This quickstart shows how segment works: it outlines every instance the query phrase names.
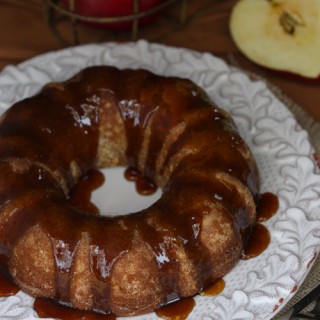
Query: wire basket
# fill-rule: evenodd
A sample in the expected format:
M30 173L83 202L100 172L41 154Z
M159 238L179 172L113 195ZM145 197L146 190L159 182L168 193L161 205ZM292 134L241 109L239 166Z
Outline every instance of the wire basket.
M187 0L168 0L159 4L152 8L144 11L140 11L139 4L139 0L133 0L133 14L114 17L109 16L101 17L84 16L75 12L75 4L76 0L70 0L69 7L63 6L59 0L42 0L44 8L45 18L47 23L60 43L64 45L76 45L80 43L78 25L79 22L101 25L127 22L131 22L131 40L135 40L138 38L139 24L139 20L159 13L168 7L176 3L180 2L180 15L179 19L182 24L186 19L187 13ZM69 43L61 34L56 27L61 21L66 19L69 20L72 31L72 43Z

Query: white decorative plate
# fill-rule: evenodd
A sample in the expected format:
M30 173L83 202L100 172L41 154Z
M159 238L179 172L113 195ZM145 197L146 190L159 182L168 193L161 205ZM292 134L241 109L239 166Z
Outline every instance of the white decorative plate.
M221 60L207 53L202 53L140 41L136 43L118 44L102 44L81 46L43 55L21 64L17 67L7 66L0 75L0 108L2 112L16 101L36 93L42 85L50 81L67 79L81 69L90 65L115 65L121 68L145 68L162 75L172 75L190 78L205 89L214 101L233 115L240 132L251 148L258 163L261 175L261 192L269 191L278 195L280 202L279 212L265 224L271 232L271 244L264 253L254 259L239 262L235 268L225 277L226 287L221 295L214 297L195 296L196 306L188 319L214 320L241 319L269 319L277 313L293 295L306 276L320 247L320 175L314 159L314 151L309 141L307 133L301 128L291 113L268 88L263 82L250 80L247 75L230 67ZM20 291L16 296L0 299L0 319L33 319L37 317L32 307L33 299ZM136 317L135 320L145 320L158 319L155 313ZM101 197L98 192L95 196L99 206L105 207Z

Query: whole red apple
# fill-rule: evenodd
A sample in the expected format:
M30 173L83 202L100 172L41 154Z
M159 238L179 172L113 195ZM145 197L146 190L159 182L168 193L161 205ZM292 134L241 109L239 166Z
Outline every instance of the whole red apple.
M74 12L82 16L99 18L106 17L118 17L132 15L134 12L134 0L75 0L75 5ZM120 22L112 23L106 23L84 22L92 26L116 29L129 29L132 25L132 20ZM139 12L144 12L156 7L162 3L163 3L169 0L139 0ZM144 25L153 21L158 15L153 14L139 19L139 25ZM62 4L70 10L70 0L61 0Z

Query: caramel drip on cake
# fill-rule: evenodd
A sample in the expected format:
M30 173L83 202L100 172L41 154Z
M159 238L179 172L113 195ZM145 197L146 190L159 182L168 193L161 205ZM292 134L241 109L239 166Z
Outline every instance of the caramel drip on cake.
M205 296L215 296L219 294L224 290L225 286L225 281L222 279L218 279L211 285L200 293L200 295Z
M80 178L78 182L73 189L70 196L69 201L72 205L83 211L96 215L100 215L99 209L91 202L91 198L92 192L104 184L104 175L100 171L96 170L92 170L84 176Z
M132 167L128 167L125 171L124 175L127 180L135 182L137 192L142 195L150 195L156 192L157 190L157 185L149 179L142 175L137 169Z
M242 258L243 260L247 260L256 257L262 253L268 246L270 242L270 234L267 228L263 225L259 223L257 223L254 227L252 233L252 234L246 247L244 251L243 250Z
M259 182L256 164L247 146L237 133L234 122L228 114L214 105L203 91L189 80L157 76L145 70L122 70L103 66L87 68L66 82L47 85L36 95L15 104L2 116L0 128L0 253L9 259L8 268L16 282L24 291L34 296L49 297L76 308L126 316L150 312L170 302L196 294L231 270L239 259L256 219L256 204ZM82 207L75 207L69 200L72 191L78 180L91 170L117 165L133 167L163 190L162 197L149 208L126 216L110 217L96 216Z
M259 222L263 222L273 217L276 213L279 207L279 201L278 197L274 194L269 192L265 192L259 196L257 208L257 215L256 219L257 223L253 227L252 231L242 255L242 259L247 260L256 257L262 253L268 247L271 240L270 234L267 228Z
M14 284L13 280L7 269L7 261L8 259L4 256L0 256L0 298L15 295L19 290L18 286Z
M260 195L257 210L257 220L258 222L262 222L267 220L274 216L279 208L279 201L278 197L274 194L269 192L266 192Z
M160 317L167 320L177 320L175 319L183 320L187 318L193 309L195 305L195 302L193 298L189 297L181 300L177 302L172 303L160 308L160 309L156 310L156 314Z
M67 306L56 303L48 299L42 298L35 298L34 308L40 318L54 318L62 320L80 320L78 319L87 320L117 320L116 316L112 314L103 314L75 309Z

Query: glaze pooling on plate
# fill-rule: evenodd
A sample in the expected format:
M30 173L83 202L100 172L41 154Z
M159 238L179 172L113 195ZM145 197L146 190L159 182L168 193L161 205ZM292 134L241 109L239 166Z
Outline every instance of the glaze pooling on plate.
M313 260L320 247L320 176L313 157L314 151L309 141L307 133L300 127L292 114L267 87L263 82L250 80L245 74L228 66L221 60L209 54L152 44L142 41L121 45L107 44L82 46L51 53L37 57L15 67L9 66L0 74L0 107L3 111L17 101L35 93L47 82L65 80L86 66L97 65L114 65L120 68L145 68L157 74L188 77L204 88L215 102L233 115L241 134L250 147L257 161L261 176L261 192L269 191L279 195L280 206L278 214L263 224L269 228L271 235L271 244L263 254L252 260L242 261L225 277L226 287L218 297L195 296L196 305L189 317L191 319L213 320L222 319L269 319L275 315L293 295L293 290L300 286L310 269ZM0 315L2 319L35 319L36 315L32 308L33 299L19 291L17 295L7 298L0 298ZM134 318L138 320L159 319L152 313Z

